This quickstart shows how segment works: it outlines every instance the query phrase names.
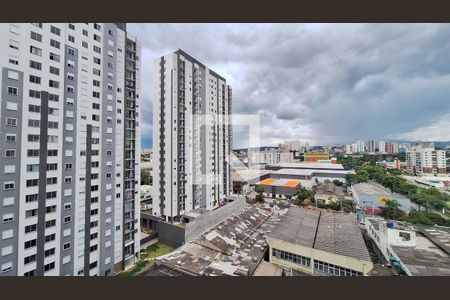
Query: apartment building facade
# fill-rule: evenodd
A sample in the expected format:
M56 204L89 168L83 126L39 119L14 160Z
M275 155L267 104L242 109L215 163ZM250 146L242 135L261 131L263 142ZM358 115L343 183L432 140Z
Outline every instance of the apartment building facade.
M161 57L154 61L154 71L153 150L153 181L156 187L153 205L153 215L165 218L166 221L178 221L183 214L199 208L210 210L218 206L220 200L231 193L232 189L230 177L230 157L232 146L231 116L232 90L224 78L182 50L179 50Z
M248 152L249 166L251 167L257 165L263 165L267 164L271 165L281 163L294 163L294 153L288 150L272 149L267 149L262 151L257 151L249 150Z
M447 174L446 165L446 152L443 150L435 150L434 148L430 148L418 146L407 149L406 156L406 161L407 169L412 173L416 175L435 174Z
M132 266L139 257L139 164L140 133L139 128L140 46L136 38L126 32L126 24L70 23L27 23L7 24L0 24L0 59L2 88L0 111L0 240L0 276L80 276L109 275Z

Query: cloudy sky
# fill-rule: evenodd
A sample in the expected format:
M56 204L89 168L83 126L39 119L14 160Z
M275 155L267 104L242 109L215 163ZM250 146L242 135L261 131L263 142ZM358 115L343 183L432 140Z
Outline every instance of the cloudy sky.
M153 60L163 55L181 48L226 78L233 89L233 114L259 114L261 121L261 145L274 145L284 140L298 139L316 145L354 142L358 139L450 140L450 25L442 24L128 24L128 30L142 41L142 74L141 91L143 124L142 129L142 147L152 148L152 72ZM240 127L234 130L234 148L247 147L248 132Z

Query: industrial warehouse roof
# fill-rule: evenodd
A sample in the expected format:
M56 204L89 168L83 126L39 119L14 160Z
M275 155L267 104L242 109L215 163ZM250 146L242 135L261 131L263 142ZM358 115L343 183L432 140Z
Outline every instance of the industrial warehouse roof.
M183 274L196 276L200 275L209 276L232 275L230 276L242 275L247 276L252 275L264 257L267 247L265 240L266 233L272 230L279 221L279 217L257 205L248 205L207 232L192 241L185 244L173 252L157 258L157 263L165 267Z
M367 209L378 207L384 207L385 203L383 199L395 199L401 206L401 210L407 213L409 213L411 209L411 200L403 196L396 194L392 194L381 188L372 184L366 183L359 183L352 186L353 191L357 194L360 199L358 200L358 204Z
M280 179L276 179L271 178L260 181L256 184L261 185L279 186L286 187L298 187L300 184L300 180L286 179L282 178Z
M377 186L367 183L360 183L352 185L353 190L359 195L371 195L388 196L392 196L392 194Z
M300 163L282 163L270 165L270 166L274 167L296 169L320 169L339 170L344 170L344 168L341 164L325 163L308 163L302 162Z
M416 247L411 247L391 246L395 253L412 274L414 276L450 276L450 257L448 250L450 234L448 228L433 226L414 226L420 231L416 233Z
M333 213L293 206L288 211L282 218L277 227L270 233L268 233L268 237L299 245L353 258L370 262L371 260L355 216L351 214Z
M246 182L263 176L270 173L270 171L268 170L254 169L245 169L243 170L235 171L232 173L232 177L233 181Z
M341 175L345 175L349 173L351 171L341 170L324 170L304 169L294 169L284 168L279 170L271 172L271 174L284 175L295 175L308 176L312 176L318 174L326 174L337 175L337 174Z

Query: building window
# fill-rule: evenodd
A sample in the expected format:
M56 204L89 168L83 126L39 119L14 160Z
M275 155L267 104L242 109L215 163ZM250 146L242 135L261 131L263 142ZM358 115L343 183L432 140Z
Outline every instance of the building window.
M32 83L40 84L41 82L41 77L33 75L29 75L29 81Z
M49 69L51 74L58 75L60 74L59 69L60 68L53 67L51 65Z
M33 194L29 195L26 195L26 203L33 202L38 200L38 194Z
M16 156L16 150L14 149L5 149L5 158L15 158Z
M37 209L33 209L25 211L25 218L29 218L37 216Z
M28 256L24 258L24 262L25 266L27 264L33 263L32 262L36 261L36 255L34 254L29 256Z
M36 246L36 239L35 239L28 241L24 242L24 248L27 249L31 248Z
M42 56L42 49L32 46L30 46L30 53L38 56Z
M30 68L36 69L37 70L41 70L42 68L42 64L38 62L31 60L30 61L30 65L29 63Z
M44 267L44 272L50 271L51 270L55 268L55 262L51 262L53 263L46 264Z
M16 142L16 134L5 134L5 141L8 142Z
M55 88L59 88L59 82L54 80L49 80L49 86Z
M16 127L17 125L17 119L15 118L6 117L6 126Z
M31 39L36 40L36 41L41 42L42 40L42 35L35 32L31 31L31 36L30 34Z
M57 62L60 62L60 55L58 55L54 53L51 53L50 51L49 58L49 59Z
M7 90L8 94L13 95L18 95L18 89L15 87L8 86Z
M54 47L55 48L60 49L60 42L56 41L52 39L50 41L50 46Z
M36 105L31 105L30 103L29 108L29 112L33 112L38 113L40 112L40 106Z
M14 64L12 65L17 65L20 63L18 62L19 58L17 56L11 55L9 57L9 63Z
M71 248L71 243L69 242L65 243L63 245L63 250L67 250Z
M60 36L61 31L60 29L53 26L51 26L50 31L55 34L59 36Z

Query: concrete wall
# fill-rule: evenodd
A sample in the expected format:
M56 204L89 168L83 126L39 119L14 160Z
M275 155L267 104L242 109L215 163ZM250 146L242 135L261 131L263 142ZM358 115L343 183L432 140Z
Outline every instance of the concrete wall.
M158 238L161 243L168 245L172 247L177 248L184 244L186 240L185 235L185 228L183 227L168 223L163 222L159 222L158 225Z
M244 197L240 197L233 201L229 203L222 207L204 214L198 217L193 221L187 223L186 230L186 243L192 240L207 231L221 222L232 215L239 210L245 207L246 203Z

